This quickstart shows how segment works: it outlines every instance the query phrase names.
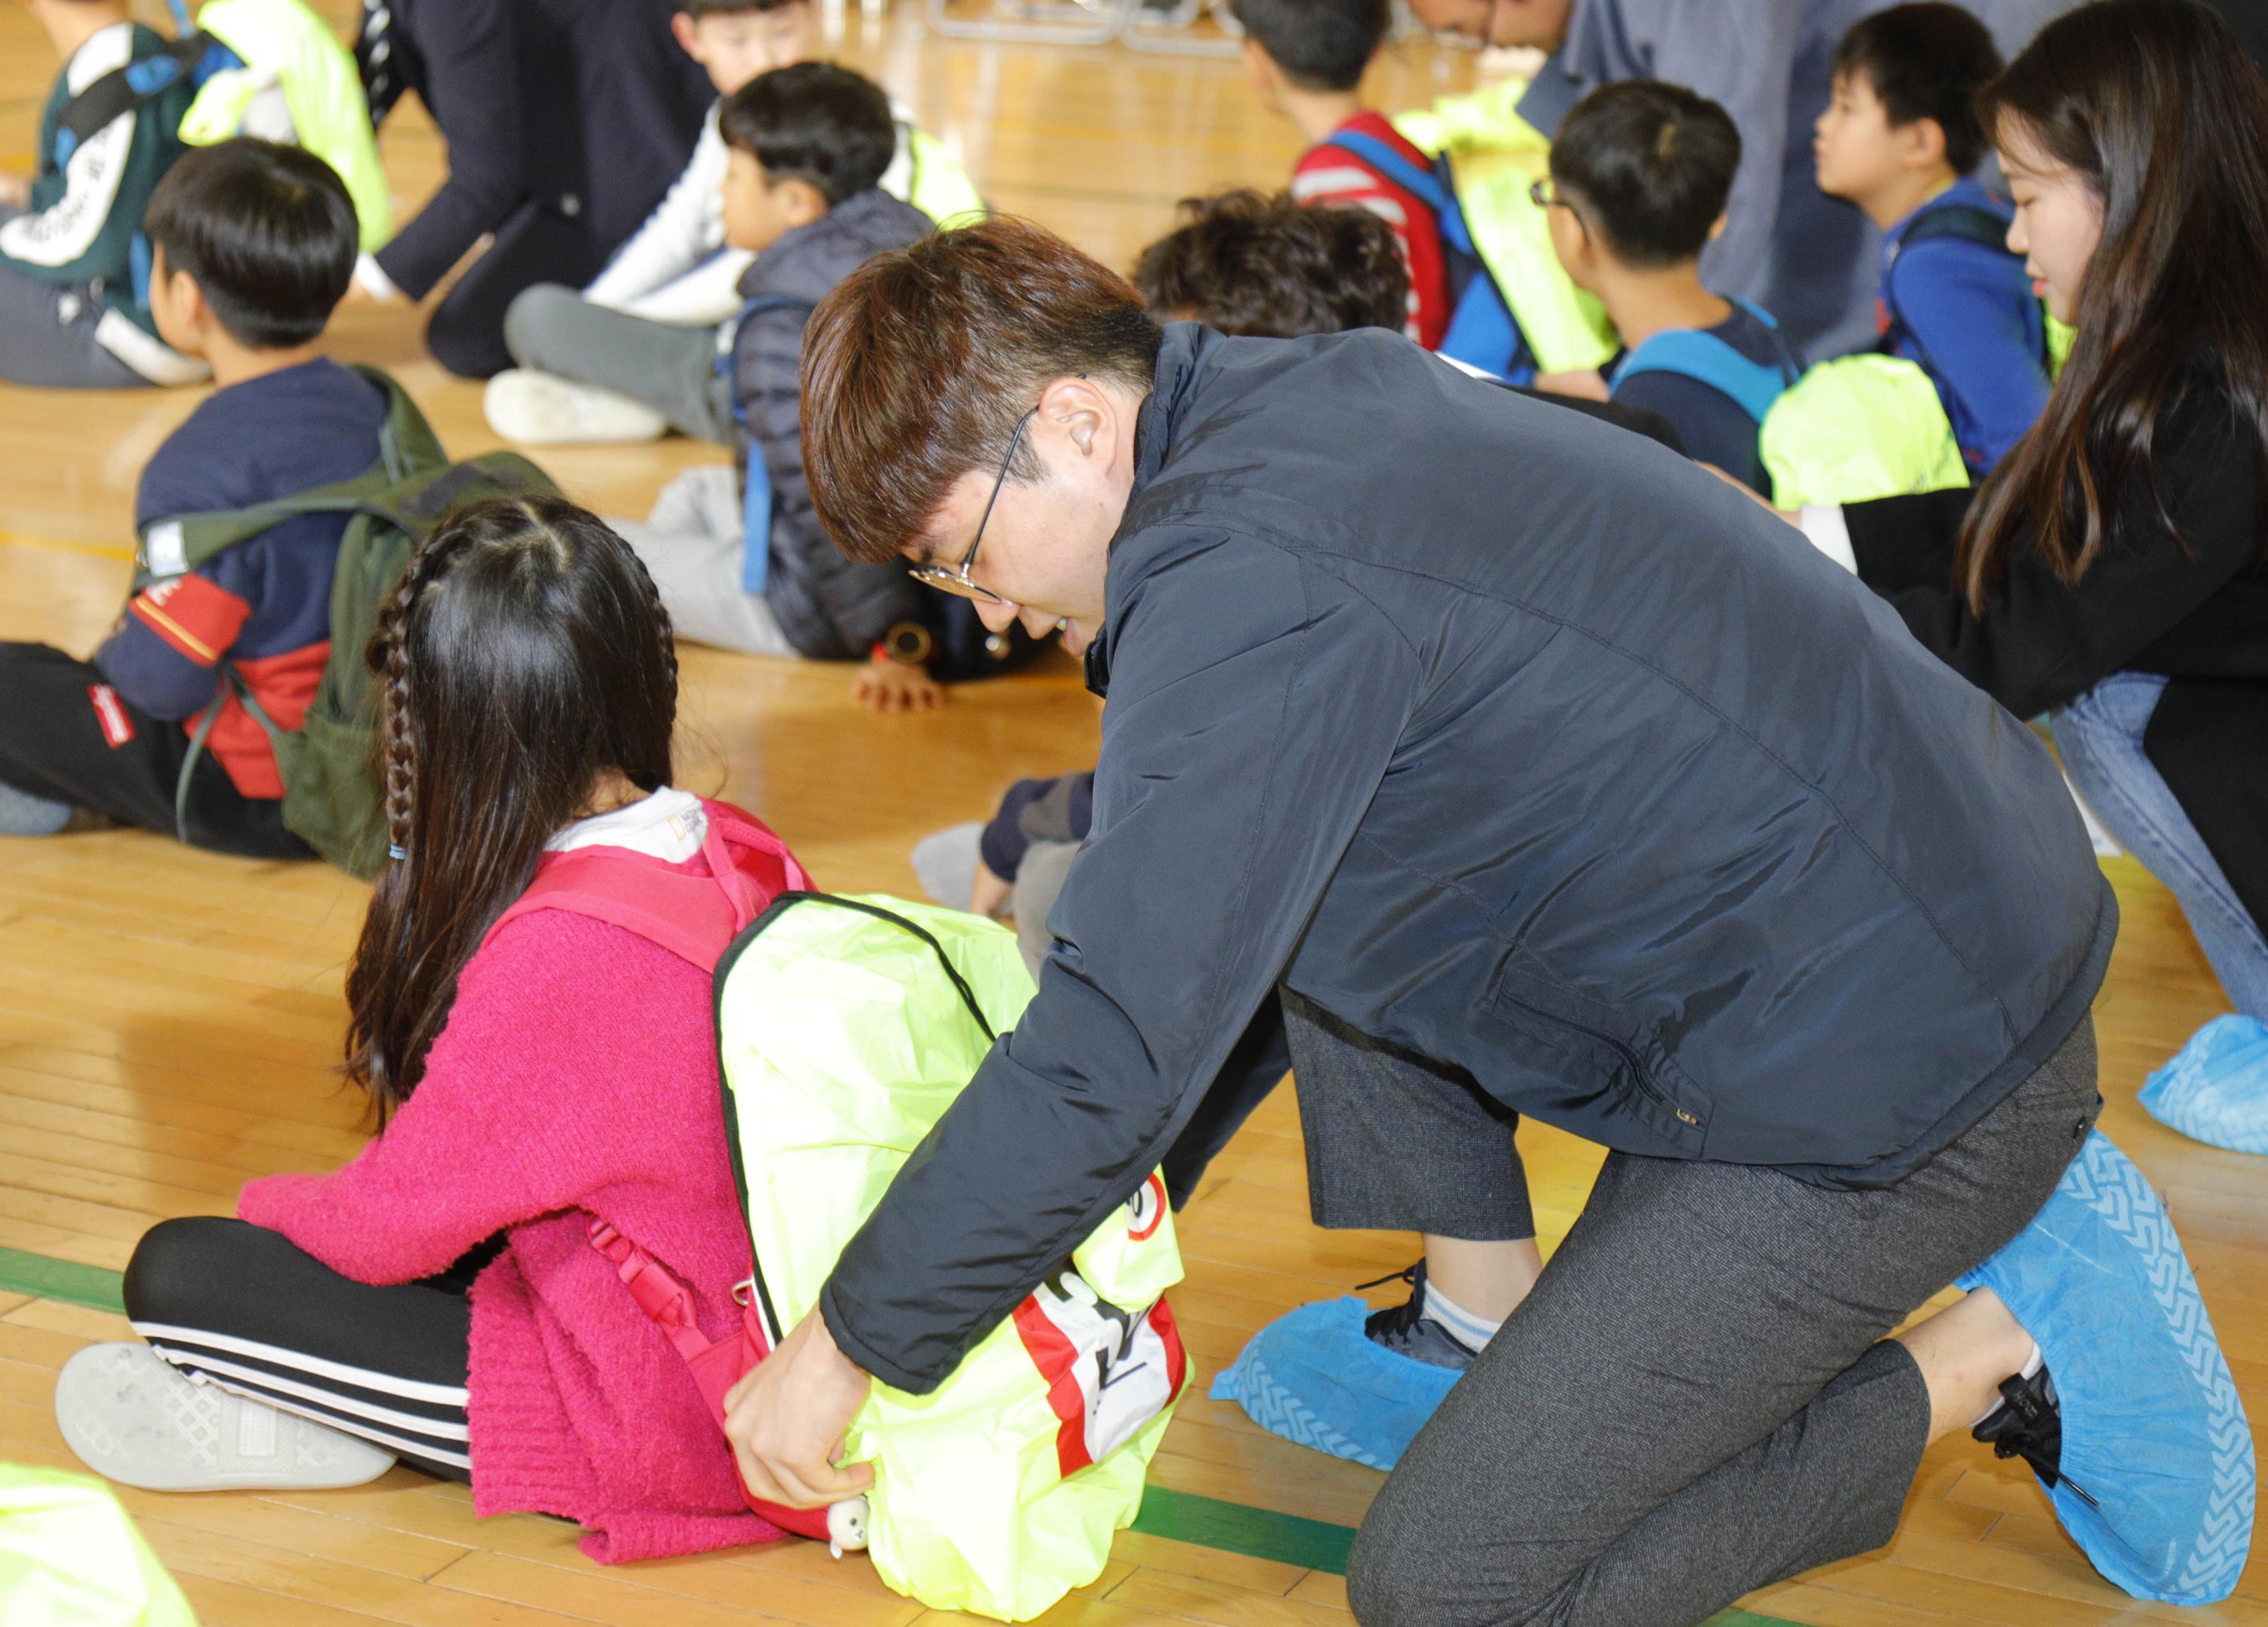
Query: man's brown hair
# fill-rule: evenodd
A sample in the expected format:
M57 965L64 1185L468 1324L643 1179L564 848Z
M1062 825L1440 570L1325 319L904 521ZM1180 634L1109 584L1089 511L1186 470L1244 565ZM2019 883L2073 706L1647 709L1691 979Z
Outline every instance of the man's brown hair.
M843 555L858 562L888 563L921 533L961 475L998 463L1016 423L1053 379L1077 375L1145 392L1152 387L1161 333L1126 281L1054 235L1025 221L998 217L873 257L844 279L816 307L806 329L802 366L801 441L811 493L819 519ZM1019 482L1038 479L1042 469L1027 444L1009 473Z

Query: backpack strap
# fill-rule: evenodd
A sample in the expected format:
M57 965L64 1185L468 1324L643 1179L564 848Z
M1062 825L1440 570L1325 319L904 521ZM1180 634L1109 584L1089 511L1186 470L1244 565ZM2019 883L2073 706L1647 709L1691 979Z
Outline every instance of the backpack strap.
M1477 259L1479 254L1450 184L1433 168L1416 164L1381 137L1359 131L1340 130L1322 144L1350 155L1381 173L1388 181L1417 197L1436 214L1443 236L1459 251Z
M768 582L773 493L769 474L756 448L753 447L743 474L743 548L742 592L761 596ZM736 320L735 331L754 317L777 312L797 312L807 318L816 302L790 295L760 295L745 302ZM737 428L746 434L747 411L736 386L733 391L733 416ZM731 350L721 351L714 364L718 372L730 378Z
M1669 372L1693 379L1727 396L1759 425L1779 396L1796 381L1796 375L1785 361L1769 364L1751 360L1715 334L1696 329L1670 329L1647 338L1616 368L1611 382L1616 387L1632 375L1650 372ZM1733 303L1776 332L1778 323L1765 312L1744 300L1734 299Z
M1970 204L1949 204L1933 209L1927 208L1911 223L1900 238L1900 249L1921 242L1940 239L1954 239L1977 244L2014 257L2006 242L2008 223L1989 211Z
M203 78L209 53L225 50L212 37L199 31L164 43L158 51L136 58L97 77L63 107L57 123L58 163L66 163L75 148L121 116L138 111L184 79L193 84Z
M366 511L381 493L423 471L447 466L448 459L427 419L399 383L379 369L357 365L354 370L381 390L387 397L387 413L379 434L379 457L371 467L352 479L238 510L215 511L173 516L144 527L137 543L136 591L153 581L194 571L225 549L256 536L291 518L313 512L354 513Z

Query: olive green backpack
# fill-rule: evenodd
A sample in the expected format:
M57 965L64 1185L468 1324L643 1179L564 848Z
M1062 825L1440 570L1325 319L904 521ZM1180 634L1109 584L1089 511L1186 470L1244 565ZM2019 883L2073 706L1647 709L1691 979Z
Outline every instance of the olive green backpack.
M515 453L495 453L453 464L428 422L401 386L377 368L357 367L389 400L378 460L354 479L239 510L180 515L146 526L139 541L133 593L194 571L220 553L299 514L330 512L350 515L340 542L329 605L328 659L300 727L284 729L261 706L239 673L225 659L219 666L223 682L269 735L284 787L283 822L321 857L357 877L372 878L382 865L386 848L376 759L377 699L364 658L381 607L398 585L415 548L454 510L478 499L557 490L540 467ZM197 725L175 790L176 832L188 842L187 807L191 777L223 706L218 696Z

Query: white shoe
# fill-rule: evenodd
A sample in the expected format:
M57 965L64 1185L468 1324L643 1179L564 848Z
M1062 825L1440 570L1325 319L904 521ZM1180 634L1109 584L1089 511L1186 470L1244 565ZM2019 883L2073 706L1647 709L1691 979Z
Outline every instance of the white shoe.
M112 1481L157 1491L340 1489L366 1483L394 1465L394 1454L358 1437L189 1378L143 1344L107 1343L84 1347L68 1360L58 1376L55 1411L65 1440L84 1463Z
M490 378L484 391L484 410L490 427L507 440L525 445L646 442L659 438L669 429L666 416L650 407L613 391L532 369L512 369Z

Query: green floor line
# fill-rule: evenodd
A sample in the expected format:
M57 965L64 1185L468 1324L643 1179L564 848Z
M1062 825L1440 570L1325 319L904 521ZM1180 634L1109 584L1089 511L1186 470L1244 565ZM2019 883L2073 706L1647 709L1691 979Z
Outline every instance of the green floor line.
M0 1247L0 1292L18 1293L123 1314L121 1272Z
M1132 1528L1146 1535L1344 1577L1355 1532L1352 1528L1154 1485L1148 1488ZM120 1272L0 1247L0 1292L22 1294L122 1314ZM1778 1618L1733 1609L1712 1617L1704 1627L1800 1627Z

